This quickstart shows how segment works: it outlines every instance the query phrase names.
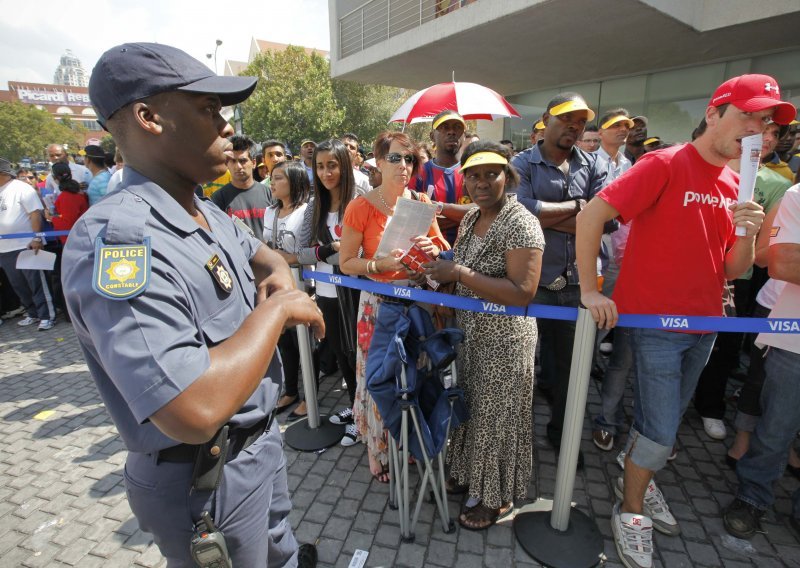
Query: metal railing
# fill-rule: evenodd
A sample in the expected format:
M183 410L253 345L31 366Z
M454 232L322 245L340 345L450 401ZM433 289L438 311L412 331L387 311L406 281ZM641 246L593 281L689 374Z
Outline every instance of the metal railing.
M339 60L344 58L432 20L443 16L469 4L477 0L370 0L339 18Z

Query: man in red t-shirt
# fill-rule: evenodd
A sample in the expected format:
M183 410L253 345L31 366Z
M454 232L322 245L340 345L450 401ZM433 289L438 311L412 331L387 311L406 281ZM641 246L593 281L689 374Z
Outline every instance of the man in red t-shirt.
M727 80L714 92L694 142L645 154L628 172L601 191L578 216L576 242L579 273L593 274L604 222L616 218L623 222L634 220L612 301L598 292L591 279L581 279L581 303L588 308L599 327L610 328L617 324L617 313L710 316L722 316L722 290L725 279L735 279L753 264L754 241L764 217L762 207L752 201L737 203L738 176L726 164L741 155L741 138L763 132L770 120L786 125L796 116L794 106L781 100L776 80L766 75L746 75ZM713 347L716 333L624 328L635 360L635 412L626 450L624 478L617 479L615 491L623 500L614 506L611 525L620 559L629 567L652 567L652 528L673 536L681 531L652 478L665 464L675 442L678 426ZM736 237L735 227L745 228L746 236Z

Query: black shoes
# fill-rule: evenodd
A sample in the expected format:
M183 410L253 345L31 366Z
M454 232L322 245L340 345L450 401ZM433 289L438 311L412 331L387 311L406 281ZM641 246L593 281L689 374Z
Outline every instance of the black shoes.
M317 551L315 545L306 543L299 546L298 553L298 568L312 568L316 567L318 558Z
M760 531L760 519L764 516L764 511L759 509L748 503L737 498L730 505L723 515L724 526L729 533L738 538L745 539L749 539L758 531Z

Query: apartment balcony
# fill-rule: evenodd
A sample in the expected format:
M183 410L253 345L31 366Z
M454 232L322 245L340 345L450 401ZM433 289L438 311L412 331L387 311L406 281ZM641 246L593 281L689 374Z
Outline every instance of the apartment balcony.
M330 70L335 78L413 88L420 88L452 79L482 83L506 95L559 86L690 66L795 49L800 45L800 0L772 0L756 3L746 0L472 0L329 0L332 45Z

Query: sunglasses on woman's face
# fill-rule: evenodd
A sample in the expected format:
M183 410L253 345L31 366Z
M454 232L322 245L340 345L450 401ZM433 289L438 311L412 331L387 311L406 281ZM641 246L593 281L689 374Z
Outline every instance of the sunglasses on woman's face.
M404 160L407 165L410 165L416 163L416 157L411 154L390 153L385 156L386 161L392 164L397 164Z

